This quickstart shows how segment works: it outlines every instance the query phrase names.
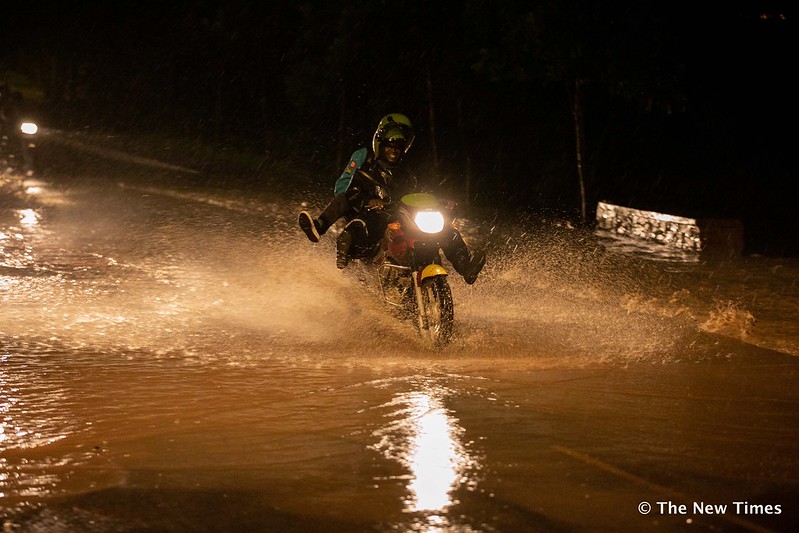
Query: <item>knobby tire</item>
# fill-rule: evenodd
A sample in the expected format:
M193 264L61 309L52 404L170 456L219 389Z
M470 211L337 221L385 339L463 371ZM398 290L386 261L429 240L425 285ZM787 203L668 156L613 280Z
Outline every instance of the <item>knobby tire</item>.
M454 319L454 308L451 291L446 276L437 276L422 283L422 295L426 313L426 327L427 331L422 333L428 335L436 348L444 347L450 342L453 331Z

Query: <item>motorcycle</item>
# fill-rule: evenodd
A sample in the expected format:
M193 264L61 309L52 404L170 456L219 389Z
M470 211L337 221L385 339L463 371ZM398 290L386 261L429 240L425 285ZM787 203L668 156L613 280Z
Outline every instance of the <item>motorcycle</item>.
M32 176L35 170L34 157L39 129L36 123L29 121L24 121L17 123L9 123L4 121L0 126L1 133L0 138L0 156L3 160L5 169L9 171L20 171L27 176Z
M355 258L368 259L378 264L377 275L381 294L386 303L399 310L401 316L414 319L419 334L437 348L445 347L451 340L454 322L454 306L446 270L443 266L440 251L446 225L451 223L440 202L434 195L425 193L412 193L404 196L389 208L390 214L384 236L374 245L363 247L353 246L349 254Z

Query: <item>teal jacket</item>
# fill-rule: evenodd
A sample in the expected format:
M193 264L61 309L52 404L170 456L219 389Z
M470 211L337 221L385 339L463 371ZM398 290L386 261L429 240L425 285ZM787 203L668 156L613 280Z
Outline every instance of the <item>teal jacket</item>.
M364 147L357 150L353 153L349 162L339 178L336 181L334 187L334 194L337 195L347 191L357 170L361 168L367 160L369 153L368 148Z

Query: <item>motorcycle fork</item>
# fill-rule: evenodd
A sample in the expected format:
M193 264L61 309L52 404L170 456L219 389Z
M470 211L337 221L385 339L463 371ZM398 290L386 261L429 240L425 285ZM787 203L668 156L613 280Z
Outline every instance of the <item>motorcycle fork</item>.
M416 271L412 271L412 277L415 297L418 311L417 316L420 332L424 332L427 321L427 308L424 304L421 284L420 279L420 272Z
M428 308L424 303L424 297L421 278L422 272L427 265L440 264L439 245L423 242L418 242L414 250L413 262L414 267L411 272L412 280L417 307L417 315L420 331L425 332L428 325L429 325Z

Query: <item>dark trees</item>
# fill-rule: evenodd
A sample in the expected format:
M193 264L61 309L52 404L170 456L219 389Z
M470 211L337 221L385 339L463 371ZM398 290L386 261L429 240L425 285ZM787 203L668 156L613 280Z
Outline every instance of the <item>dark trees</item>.
M614 99L647 112L670 112L683 104L678 82L681 65L669 40L670 33L664 25L667 21L665 14L649 3L613 2L593 2L589 0L548 0L530 4L526 2L506 3L502 19L498 21L505 38L484 50L480 68L498 83L517 82L533 87L550 85L563 94L569 106L563 106L561 121L571 119L574 169L579 192L581 221L588 219L587 179L592 173L589 165L603 141L603 125L595 123L590 130L587 124L591 119L594 106L606 106Z
M795 116L788 52L790 19L771 12L765 20L743 0L724 10L710 5L702 11L692 3L570 0L457 0L452 2L321 0L258 2L250 0L187 0L157 4L124 0L100 5L67 1L51 5L10 0L3 6L8 31L1 33L0 67L39 83L54 115L73 116L73 125L81 122L139 131L154 130L249 146L334 175L351 150L368 140L378 119L387 112L405 112L418 127L418 143L411 155L423 175L468 200L553 210L586 220L595 199L636 202L682 188L700 176L719 178L733 168L742 152L776 166L775 149L791 151L787 138L769 129L787 108ZM748 128L769 136L726 134ZM752 90L742 88L753 80L764 80Z

